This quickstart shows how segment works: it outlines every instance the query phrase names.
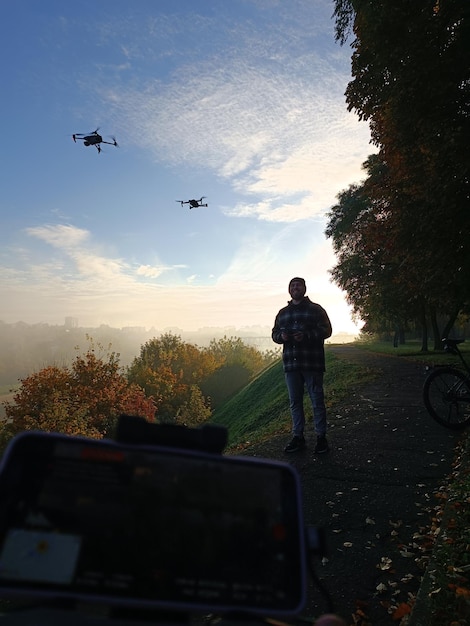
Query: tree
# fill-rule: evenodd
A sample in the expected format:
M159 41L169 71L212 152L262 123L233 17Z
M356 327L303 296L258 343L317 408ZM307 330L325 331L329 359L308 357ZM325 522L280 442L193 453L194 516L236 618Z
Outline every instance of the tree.
M382 190L388 186L387 168L378 155L373 155L362 165L369 175L363 185L353 185L347 190L338 195L339 203L330 210L325 235L331 239L339 263L330 271L335 281L347 294L347 299L356 315L365 321L367 330L387 327L395 330L403 327L413 314L413 302L419 294L415 289L412 275L403 269L403 253L397 242L397 234L392 207Z
M92 342L86 354L77 356L70 367L49 366L21 380L21 387L15 394L12 402L5 402L5 409L7 420L2 433L3 444L13 435L24 430L34 429L63 432L72 435L81 435L99 438L111 434L119 414L129 414L142 416L153 422L155 417L155 405L153 399L145 396L144 391L135 384L130 384L121 369L119 363L119 356L113 351L99 357L95 352L95 347Z
M273 354L264 355L254 347L246 345L240 338L224 338L217 340L213 339L208 348L201 348L182 341L181 337L168 333L145 343L141 348L139 356L135 358L128 370L128 379L140 385L148 395L152 395L157 403L159 420L180 423L201 423L209 419L213 407L218 406L233 393L248 383L253 376L273 361Z
M279 357L274 351L263 355L257 348L245 344L240 337L224 337L217 340L213 339L210 343L208 350L219 366L212 374L202 381L201 386L204 394L210 397L212 407L217 408L228 398L241 389L252 380L254 376Z
M218 364L213 354L196 346L182 341L180 337L167 332L158 339L154 338L145 343L141 348L140 355L136 357L128 369L128 380L139 384L148 394L153 396L158 408L158 416L160 421L188 422L188 415L192 414L192 420L199 423L207 419L210 413L208 400L202 400L202 393L197 393L195 388L217 368Z
M339 203L330 210L325 235L332 240L338 262L331 271L334 280L347 294L347 300L352 305L354 313L365 322L364 331L372 332L391 331L402 337L408 322L420 324L422 329L422 351L428 351L428 321L432 325L436 348L440 348L440 336L438 320L445 311L447 318L447 327L454 321L463 302L451 288L444 291L440 289L446 276L444 271L440 282L435 287L433 282L429 283L422 257L428 258L428 252L404 235L402 225L400 208L393 205L384 192L389 186L388 168L380 159L380 154L371 156L363 165L369 176L361 185L354 185L338 195Z
M226 365L238 364L243 366L250 372L251 376L257 373L272 361L270 356L265 357L257 348L245 344L241 338L224 336L223 338L216 340L211 340L208 351L213 355L217 362Z
M196 385L190 385L186 391L185 398L180 398L180 405L177 410L175 417L177 422L186 426L194 427L208 421L212 412L208 400L204 396L200 388Z
M355 110L361 119L369 121L373 141L379 148L379 159L387 167L387 184L380 190L368 181L366 190L369 200L376 203L379 197L388 208L388 228L383 230L383 240L389 236L388 247L397 261L401 258L401 275L396 275L401 286L398 295L408 295L420 311L424 337L428 317L432 320L435 343L439 341L437 319L440 313L447 313L449 320L470 301L470 245L468 239L470 223L468 138L470 134L470 89L469 6L467 0L424 0L418 3L400 0L391 4L385 0L336 0L335 5L337 39L343 43L354 32L352 67L353 80L348 85L346 95L349 110ZM412 290L402 289L407 283Z

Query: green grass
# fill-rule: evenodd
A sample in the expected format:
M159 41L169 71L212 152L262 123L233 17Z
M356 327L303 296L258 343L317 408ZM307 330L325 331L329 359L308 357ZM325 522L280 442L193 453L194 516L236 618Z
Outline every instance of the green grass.
M257 443L277 434L291 432L291 421L288 404L288 398L281 361L277 361L213 414L212 422L226 426L228 430L228 451L240 449L249 444ZM336 357L326 349L325 393L328 409L346 397L351 388L375 376L372 370L345 361Z
M286 422L287 401L285 385L282 373L282 366L279 360L269 367L246 387L234 396L213 414L212 421L216 423L227 427L229 435L228 442L228 448L238 447L248 443L262 440L283 430Z
M443 350L434 351L432 349L427 352L421 352L421 342L417 340L408 340L406 343L395 348L392 342L378 341L366 339L355 341L355 346L368 351L406 358L432 365L442 364L455 365L460 365L460 361L459 357ZM470 363L470 342L466 343L464 342L458 346L465 359Z

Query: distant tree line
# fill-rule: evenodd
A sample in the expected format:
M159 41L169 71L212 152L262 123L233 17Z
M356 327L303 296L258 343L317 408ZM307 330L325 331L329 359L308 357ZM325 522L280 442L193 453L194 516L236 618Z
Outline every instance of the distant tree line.
M422 340L422 350L428 350L428 339L432 334L435 349L440 348L440 339L449 333L456 322L467 320L470 310L470 232L469 149L470 127L470 3L466 0L395 0L335 0L336 38L343 45L352 34L352 79L346 90L347 109L356 111L360 119L369 121L373 143L379 150L364 162L365 180L339 193L337 204L330 210L325 234L332 241L338 262L331 272L334 280L345 292L355 314L365 322L364 332L376 333L392 328L402 340L406 328L419 328Z
M128 365L138 351L141 344L152 335L150 331L140 330L134 330L129 331L104 325L91 329L79 327L75 328L69 328L64 325L53 325L45 323L28 324L23 322L9 323L0 320L0 386L4 387L13 386L21 379L36 371L49 365L70 366L76 355L78 350L86 351L88 344L87 336L92 336L95 343L105 346L111 344L114 350L119 356L121 364Z
M276 352L263 353L235 337L212 340L208 347L200 348L168 332L157 338L153 338L141 346L140 353L127 368L121 366L119 354L111 350L111 345L104 347L89 337L87 351L78 353L70 365L49 365L23 378L11 401L4 402L6 418L0 425L0 449L16 434L25 430L36 429L99 438L112 435L120 414L138 415L152 422L173 423L194 427L210 419L212 410L244 386L279 356Z
M78 351L86 352L88 344L87 337L92 336L95 343L103 346L112 345L113 349L119 356L120 364L125 367L129 366L144 343L153 337L158 336L167 331L159 331L154 328L148 329L137 327L117 328L104 324L92 328L42 323L27 324L23 322L7 323L0 319L0 382L1 392L5 393L20 380L48 365L67 366L71 365ZM242 329L226 329L214 327L191 332L172 328L167 332L184 337L186 341L206 346L215 338L242 333L243 341L252 345L262 344L261 351L266 351L266 346L275 348L270 339L270 327L266 330L255 327ZM262 333L266 333L266 339L260 342Z

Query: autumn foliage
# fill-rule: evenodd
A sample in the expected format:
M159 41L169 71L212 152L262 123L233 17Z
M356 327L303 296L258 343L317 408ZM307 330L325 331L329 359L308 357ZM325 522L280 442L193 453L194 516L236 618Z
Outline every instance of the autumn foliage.
M372 141L379 151L364 163L367 179L338 195L339 204L330 211L326 235L332 242L339 261L332 273L334 280L345 292L355 314L365 322L365 330L371 333L420 327L423 339L422 350L427 351L428 333L433 335L435 349L441 349L440 339L448 334L458 316L468 316L470 296L468 276L470 272L468 145L470 126L469 104L470 84L468 79L470 22L467 0L423 0L414 3L407 0L363 2L335 0L336 36L342 44L352 35L352 78L345 92L348 108L369 124Z
M128 370L128 380L135 382L154 398L157 408L159 421L174 422L190 426L195 426L209 420L213 408L222 403L231 395L243 387L274 358L272 354L264 355L255 348L248 346L239 338L226 338L211 341L209 348L202 348L184 341L178 336L166 332L158 338L154 338L143 345L139 356L134 359Z
M113 352L108 352L101 357L96 354L95 347L92 342L86 354L77 356L70 367L49 366L21 380L21 386L11 402L4 403L7 421L1 432L1 438L3 445L14 435L21 431L35 429L101 438L110 434L119 415L123 413L142 416L151 421L155 419L155 405L152 397L147 397L142 389L134 383L129 383L119 364L119 355Z

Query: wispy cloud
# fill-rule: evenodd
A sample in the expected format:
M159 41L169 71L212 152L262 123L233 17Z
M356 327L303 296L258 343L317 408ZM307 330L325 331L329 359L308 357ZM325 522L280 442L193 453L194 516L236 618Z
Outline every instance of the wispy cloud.
M89 238L89 232L83 229L78 228L72 225L47 225L35 227L27 228L26 232L30 235L44 241L52 246L63 250L74 249L86 243Z
M127 140L137 142L162 162L209 169L247 199L230 213L234 216L249 216L268 221L296 221L320 214L333 203L337 193L360 177L362 160L369 137L368 127L347 111L343 95L349 76L349 59L346 54L326 52L323 56L312 44L317 32L313 28L311 42L305 35L300 39L289 18L285 30L256 30L250 23L240 22L225 26L229 42L223 55L215 51L181 66L164 81L155 80L100 90L107 107L111 107L117 123L127 135ZM289 196L304 191L301 206L290 203ZM306 3L299 2L302 15L312 18L312 7L307 14ZM206 22L201 36L211 27Z
M146 278L157 278L161 276L165 273L179 269L183 269L188 266L181 264L170 266L159 266L141 265L137 268L135 272L137 276L142 276Z

